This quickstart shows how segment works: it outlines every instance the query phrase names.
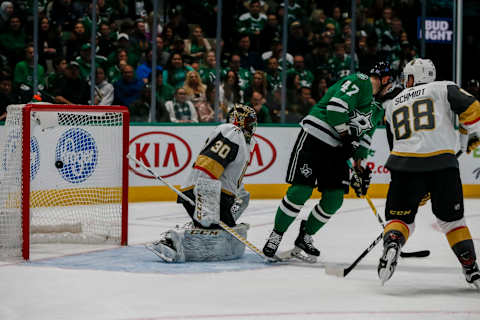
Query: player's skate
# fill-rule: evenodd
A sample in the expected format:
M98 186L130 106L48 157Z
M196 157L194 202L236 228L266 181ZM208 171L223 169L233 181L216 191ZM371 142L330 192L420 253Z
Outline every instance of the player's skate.
M473 264L475 265L469 267L467 266L463 266L463 272L468 283L473 285L478 289L476 290L480 290L480 272L477 263Z
M177 254L174 244L170 236L168 231L167 233L161 235L161 239L152 243L146 245L146 248L151 251L163 260L167 262L173 262L176 260Z
M380 259L377 271L380 279L382 283L382 285L391 278L395 270L397 263L398 258L400 254L402 245L405 243L404 236L398 231L389 231L384 237L384 249L382 257Z
M313 246L313 241L312 236L307 234L305 228L306 220L302 220L300 227L299 234L295 241L295 248L292 250L291 255L301 260L311 263L315 263L317 261L317 257L321 254L319 250Z
M270 235L263 249L263 252L267 257L272 258L274 257L277 251L283 236L283 234L278 233L274 230L273 230Z

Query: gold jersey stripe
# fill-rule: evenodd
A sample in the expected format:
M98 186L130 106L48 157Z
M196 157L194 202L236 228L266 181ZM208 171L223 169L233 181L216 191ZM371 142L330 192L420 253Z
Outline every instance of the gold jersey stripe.
M462 241L472 239L469 229L465 226L463 226L452 230L446 234L446 236L451 247L452 247L456 244Z
M451 150L447 149L445 150L441 150L433 152L427 153L416 153L400 152L392 151L391 154L394 155L402 157L415 157L419 158L428 157L434 156L442 154L455 154L454 150Z
M480 104L478 100L477 100L471 104L464 112L459 115L459 122L467 125L472 124L480 120Z
M388 231L393 230L395 230L401 232L405 239L405 241L408 239L409 235L409 230L407 225L403 222L399 220L393 220L390 222L385 226L384 233L385 235Z
M225 169L220 163L213 159L204 155L199 155L195 163L195 167L198 167L206 171L211 174L211 175L217 179L219 179Z

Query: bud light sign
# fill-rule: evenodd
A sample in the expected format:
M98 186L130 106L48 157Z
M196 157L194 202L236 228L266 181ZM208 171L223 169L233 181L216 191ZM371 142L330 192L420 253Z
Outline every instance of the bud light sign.
M55 165L64 179L69 182L74 183L80 183L85 181L94 171L97 164L97 147L95 141L88 131L78 128L72 128L63 133L58 142L56 148L56 157Z
M425 41L429 43L452 43L453 37L453 24L451 18L425 18L425 32L426 34ZM417 31L418 39L422 39L422 32L421 17L418 17L417 22Z

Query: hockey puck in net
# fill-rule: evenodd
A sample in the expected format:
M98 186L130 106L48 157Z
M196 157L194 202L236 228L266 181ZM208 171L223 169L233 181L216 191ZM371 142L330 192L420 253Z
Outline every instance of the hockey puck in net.
M63 164L64 165L62 161L61 160L57 160L55 163L55 167L59 169L63 168Z

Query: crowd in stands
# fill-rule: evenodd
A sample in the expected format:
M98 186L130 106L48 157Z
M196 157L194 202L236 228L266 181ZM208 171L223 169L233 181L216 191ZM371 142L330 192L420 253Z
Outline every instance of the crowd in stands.
M95 82L95 105L128 105L133 121L146 122L149 116L152 82L156 84L156 122L215 122L216 45L222 45L219 121L223 120L234 103L244 103L255 107L260 123L278 122L281 105L282 40L283 1L232 0L225 3L221 44L215 43L216 15L216 0L191 1L167 1L168 12L165 22L158 25L158 36L153 40L153 10L151 1L98 0L96 10L98 20L96 26L92 26L91 13L92 5L90 0L39 0L39 46L38 85L43 98L55 103L72 104L90 104L90 83ZM349 9L350 1L342 1L338 4L307 0L288 0L288 46L285 64L287 96L286 122L297 123L321 99L330 85L341 77L349 74L351 69L351 23ZM5 107L13 103L24 103L31 98L33 83L33 0L19 1L3 1L0 6L0 113L4 113ZM387 58L398 72L418 52L403 27L401 17L395 13L395 4L358 0L357 12L356 53L353 64L356 71L367 72L380 57ZM92 27L96 27L95 80L89 79L92 50L90 43ZM156 79L152 79L152 43L156 44L157 54Z

